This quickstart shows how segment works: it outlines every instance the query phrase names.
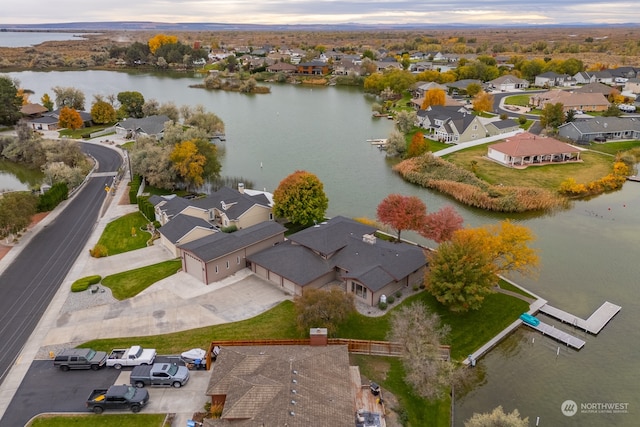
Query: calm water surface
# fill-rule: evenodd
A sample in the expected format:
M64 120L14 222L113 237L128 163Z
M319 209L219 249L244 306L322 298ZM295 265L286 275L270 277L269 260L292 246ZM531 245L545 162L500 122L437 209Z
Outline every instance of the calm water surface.
M78 34L61 32L20 32L2 31L0 34L0 46L5 47L25 47L34 46L47 41L64 41L77 39L78 37L82 37L82 34Z
M640 227L640 183L627 183L622 191L574 204L571 209L550 215L519 217L513 219L531 228L538 238L534 246L540 251L541 269L537 279L514 278L556 306L585 319L606 300L622 306L622 310L597 337L570 330L588 342L580 352L573 351L523 327L481 360L476 368L483 378L482 383L464 396L458 396L455 407L456 425L460 425L475 412L486 412L499 405L510 411L516 408L534 424L539 416L539 426L638 426L640 413L639 368L640 345L638 300ZM370 118L372 100L355 89L333 87L273 86L269 95L247 95L188 88L202 78L93 71L78 72L23 72L10 74L22 81L22 87L35 90L34 101L55 86L73 86L84 91L89 109L93 94L107 94L133 90L139 91L148 99L193 105L202 104L225 120L227 136L226 152L222 161L223 175L244 177L254 182L256 187L273 191L283 177L300 168L315 173L323 183L330 202L328 214L374 218L377 204L391 192L422 197L430 210L436 210L446 204L453 204L463 216L467 225L474 226L498 221L506 217L463 207L438 194L406 183L390 172L388 162L379 150L367 143L366 139L387 137L393 127L390 120ZM559 408L566 399L581 403L628 403L628 414L579 413L572 417L565 417Z

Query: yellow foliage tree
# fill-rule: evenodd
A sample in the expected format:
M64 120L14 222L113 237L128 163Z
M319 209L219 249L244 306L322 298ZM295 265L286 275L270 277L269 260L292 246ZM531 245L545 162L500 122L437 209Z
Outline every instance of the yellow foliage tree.
M158 48L166 44L176 44L178 40L177 36L171 36L163 34L158 34L148 40L148 45L151 53L154 55Z
M477 112L485 112L493 110L494 99L493 95L489 94L485 91L481 91L474 97L473 102L473 109Z
M431 106L436 105L445 105L445 93L443 89L431 88L425 94L425 98L421 106L422 109L426 109Z
M203 184L204 167L206 164L206 157L199 152L195 140L188 140L176 144L170 155L170 159L177 174L189 185L193 185L198 186Z
M29 99L30 93L24 91L24 89L20 88L17 91L17 96L21 97L22 99L22 105L25 105L29 103Z

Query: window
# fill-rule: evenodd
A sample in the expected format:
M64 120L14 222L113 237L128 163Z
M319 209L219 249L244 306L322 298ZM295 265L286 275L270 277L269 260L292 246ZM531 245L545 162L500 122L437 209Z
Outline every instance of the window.
M218 267L216 264L215 268L215 272L217 275L218 271Z
M229 261L226 261L226 268L229 269L230 268L230 264Z
M362 285L355 282L351 282L352 293L354 293L358 296L364 298L368 297L367 296L367 288Z
M237 264L240 264L240 258L241 257L237 256Z

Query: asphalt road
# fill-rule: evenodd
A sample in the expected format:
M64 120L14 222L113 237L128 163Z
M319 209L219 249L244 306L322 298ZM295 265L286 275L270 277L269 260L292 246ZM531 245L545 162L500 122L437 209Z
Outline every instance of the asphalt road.
M39 414L49 412L88 412L86 406L86 400L93 389L107 388L115 383L121 371L111 368L103 368L97 371L87 370L73 370L64 372L54 367L52 360L34 360L31 365L28 372L20 386L0 423L0 427L9 427L24 426L30 419ZM183 364L177 356L157 356L156 362L166 362ZM132 369L122 369L126 372Z
M0 354L0 383L4 380L8 372L80 253L96 224L101 207L108 196L105 190L105 184L111 184L113 177L91 177L76 196L70 201L65 209L47 226L34 236L15 259L0 276L0 340L3 350ZM123 161L118 152L106 147L92 144L84 144L83 149L97 159L99 164L97 172L116 172Z

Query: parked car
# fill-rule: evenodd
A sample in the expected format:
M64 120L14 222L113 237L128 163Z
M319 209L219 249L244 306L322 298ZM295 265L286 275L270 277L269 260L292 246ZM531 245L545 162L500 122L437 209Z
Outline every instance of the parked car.
M107 366L113 367L120 370L123 366L151 365L154 361L156 356L156 349L144 349L140 346L133 346L126 349L113 349L110 353L106 362Z
M139 412L149 401L149 395L147 390L137 388L130 385L114 385L106 389L96 389L92 391L86 403L87 408L97 414L101 413L106 409L129 409L135 413Z
M71 369L88 369L97 370L106 365L107 356L106 352L98 351L88 348L76 348L72 349L66 349L55 355L54 362L54 366L59 368L63 371L67 371Z
M187 366L179 366L174 363L155 363L151 366L138 366L134 367L130 375L130 383L141 389L146 385L157 386L171 386L175 388L179 388L187 383L190 376Z

